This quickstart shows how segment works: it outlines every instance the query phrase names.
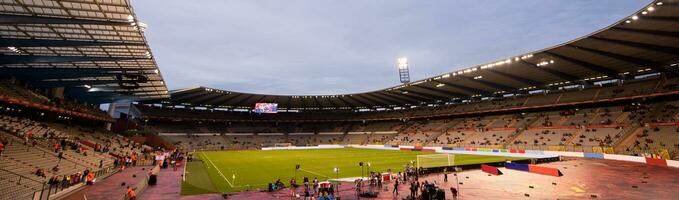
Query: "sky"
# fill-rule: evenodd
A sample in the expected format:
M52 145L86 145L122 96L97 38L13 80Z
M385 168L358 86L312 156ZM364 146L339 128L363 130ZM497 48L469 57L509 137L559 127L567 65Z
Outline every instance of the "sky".
M354 93L378 90L400 84L396 64L397 57L408 57L411 80L417 80L546 48L592 33L630 15L650 2L650 0L397 0L205 0L196 1L176 0L137 0L132 2L137 18L148 25L145 34L167 85L171 90L197 86L203 86L232 91L265 94L296 95L321 95Z

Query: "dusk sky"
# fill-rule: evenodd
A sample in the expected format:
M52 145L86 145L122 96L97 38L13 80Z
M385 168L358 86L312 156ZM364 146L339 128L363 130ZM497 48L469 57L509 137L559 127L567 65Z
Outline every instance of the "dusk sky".
M416 80L553 46L585 35L607 26L631 14L650 2L649 0L510 0L363 0L341 1L317 0L207 0L191 1L169 0L137 0L132 2L139 20L149 25L145 33L169 89L177 89L195 86L204 86L234 91L266 94L311 95L366 92L399 85L396 63L398 57L407 56L411 64L411 80Z

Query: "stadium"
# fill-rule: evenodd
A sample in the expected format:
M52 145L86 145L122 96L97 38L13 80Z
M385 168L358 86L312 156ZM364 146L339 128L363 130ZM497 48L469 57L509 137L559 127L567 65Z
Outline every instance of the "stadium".
M362 83L368 91L312 95L291 95L242 91L210 86L169 87L178 75L207 84L208 77L170 70L165 58L151 50L170 48L145 34L151 29L134 9L131 0L0 0L0 191L0 200L173 199L451 199L675 199L679 188L679 47L679 0L652 0L604 28L587 30L588 34L535 50L461 67L437 69L439 74L411 80L410 69L416 69L414 58L396 57L389 68L400 81L385 88ZM347 82L362 82L357 75L345 78ZM246 84L266 85L265 81L253 81ZM187 62L201 63L199 58Z

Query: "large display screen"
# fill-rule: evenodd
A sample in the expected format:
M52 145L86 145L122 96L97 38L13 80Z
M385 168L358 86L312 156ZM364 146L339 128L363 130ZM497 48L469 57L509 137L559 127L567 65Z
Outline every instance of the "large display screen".
M254 111L257 113L277 113L277 103L257 103L256 102Z

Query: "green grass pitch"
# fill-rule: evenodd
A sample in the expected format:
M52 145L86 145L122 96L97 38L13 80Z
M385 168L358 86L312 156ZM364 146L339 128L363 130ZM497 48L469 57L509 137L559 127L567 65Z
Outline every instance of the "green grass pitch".
M377 150L369 149L341 148L343 149L276 150L220 151L196 152L193 157L198 157L203 161L189 162L186 167L186 179L182 184L181 195L188 195L210 193L234 192L261 189L266 188L266 184L280 178L286 185L295 174L295 165L300 163L301 169L297 171L297 179L300 184L303 176L311 178L317 177L320 181L335 178L361 177L361 169L358 165L359 162L371 162L371 171L377 171L384 172L390 169L394 172L402 171L405 165L415 160L417 155L433 153L410 151ZM507 160L519 160L524 158L457 154L455 158L455 164L460 165L499 162ZM340 169L338 175L333 170L336 166ZM364 168L364 173L367 173L367 168Z

